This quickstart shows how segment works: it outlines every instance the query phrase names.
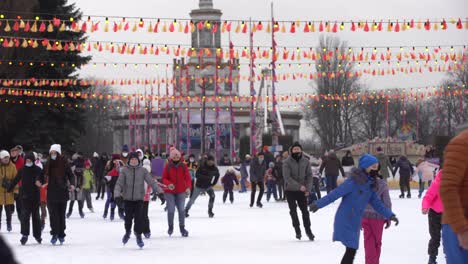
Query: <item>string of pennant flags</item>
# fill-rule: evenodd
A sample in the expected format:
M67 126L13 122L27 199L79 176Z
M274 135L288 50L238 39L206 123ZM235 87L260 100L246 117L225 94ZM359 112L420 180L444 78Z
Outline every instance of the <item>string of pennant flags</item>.
M2 87L0 90L0 95L16 96L20 97L57 98L92 99L116 101L125 101L132 100L170 102L194 103L207 102L224 102L241 103L262 102L272 100L274 96L248 96L226 95L210 95L206 96L188 95L165 95L159 96L137 93L130 94L118 93L75 91L35 89L11 88ZM281 94L274 97L274 99L281 103L301 103L310 100L317 102L322 101L358 101L389 99L417 99L421 100L439 96L453 96L468 95L468 89L463 85L456 85L454 86L431 86L402 89L384 89L371 91L334 94L297 93L291 94Z
M238 33L242 34L263 32L268 33L274 32L295 34L301 32L305 33L324 32L336 33L341 31L362 32L403 32L409 30L445 30L452 28L460 30L468 28L468 18L432 19L421 20L417 19L386 19L332 20L308 21L300 20L284 21L258 20L224 20L215 21L205 20L197 21L181 18L133 18L110 16L83 16L86 18L81 20L71 17L67 18L57 15L51 19L46 19L36 16L29 18L19 16L7 18L0 10L0 28L5 32L50 32L71 30L77 32L122 32L175 33L175 32L188 34L197 31L207 30L213 33L219 32Z
M107 52L112 54L131 55L152 55L157 56L161 55L176 56L202 57L205 56L210 57L215 56L219 58L233 59L248 58L252 57L255 59L269 59L273 57L273 49L268 47L263 47L257 46L252 52L245 47L209 49L211 48L195 48L186 46L171 44L137 43L132 42L94 41L77 42L54 39L10 37L0 36L1 47L6 48L34 48L43 47L51 51L64 51L68 52L81 51L88 51ZM361 47L356 51L352 47L342 51L338 48L328 50L324 47L323 51L313 47L284 47L278 46L274 55L275 62L280 59L285 60L297 61L306 60L331 60L335 57L341 60L352 61L375 61L402 60L407 59L427 61L435 60L448 61L466 60L467 44L455 45L414 47L407 46L405 52L404 47Z

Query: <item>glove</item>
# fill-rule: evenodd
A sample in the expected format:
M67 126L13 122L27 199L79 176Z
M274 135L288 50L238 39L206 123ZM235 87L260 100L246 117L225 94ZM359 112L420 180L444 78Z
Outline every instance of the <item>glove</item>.
M388 229L391 225L391 221L390 220L386 220L385 229Z
M189 189L191 188L187 188L185 194L186 192L186 198L190 197L191 190Z
M161 194L158 194L158 196L161 201L161 205L164 205L166 201L166 200L163 193L159 193Z
M319 209L315 203L312 203L310 206L310 211L314 213L318 211L318 209Z
M395 222L395 226L398 226L399 222L398 218L394 215L389 219L394 222Z
M172 190L176 189L175 188L174 184L169 184L167 187L168 189L172 191Z
M10 188L10 183L5 177L2 182L2 187L7 190Z
M120 197L115 197L114 200L116 204L119 208L122 207L123 203L123 199L120 195Z

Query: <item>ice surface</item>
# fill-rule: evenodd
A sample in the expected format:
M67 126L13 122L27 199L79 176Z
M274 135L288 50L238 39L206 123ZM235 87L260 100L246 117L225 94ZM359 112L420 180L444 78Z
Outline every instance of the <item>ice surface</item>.
M43 235L43 244L38 246L31 236L26 246L20 246L20 226L15 215L12 233L7 233L3 224L1 234L13 248L18 259L22 264L107 263L117 264L158 263L184 264L208 262L244 264L258 262L271 264L278 263L339 263L344 250L342 244L331 241L333 220L338 201L324 209L311 216L312 228L317 241L311 242L305 240L299 241L295 239L286 203L266 202L264 197L264 209L249 208L250 193L242 194L235 192L235 204L222 204L222 192L216 192L215 215L213 219L208 218L207 211L208 196L201 196L193 206L186 224L190 234L190 238L181 238L177 225L173 237L166 235L167 227L166 214L158 201L150 203L151 239L145 239L145 246L143 250L138 249L133 234L127 246L121 245L121 239L124 233L123 221L119 220L112 222L102 219L103 201L93 202L96 213L89 213L85 207L86 219L80 219L76 207L73 216L67 221L66 242L63 246L52 246L50 242L49 227L45 228ZM429 239L427 217L420 213L420 198L398 199L399 192L392 190L391 195L394 209L401 222L399 226L384 230L381 263L427 263L427 244ZM364 263L364 249L361 235L361 246L354 263ZM445 263L444 259L439 256L439 263ZM414 189L413 197L418 194ZM444 256L440 247L440 256Z

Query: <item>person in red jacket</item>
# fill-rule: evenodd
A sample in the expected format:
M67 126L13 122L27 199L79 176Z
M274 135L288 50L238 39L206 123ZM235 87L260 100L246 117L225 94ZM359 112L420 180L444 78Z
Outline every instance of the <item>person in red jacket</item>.
M181 154L176 148L171 148L169 158L164 168L162 178L162 183L167 186L164 190L167 204L168 220L168 233L170 237L173 232L173 225L175 212L175 208L177 207L179 219L179 225L181 234L184 238L188 236L188 232L185 228L185 199L190 195L191 185L192 184L189 171L185 164L181 160Z

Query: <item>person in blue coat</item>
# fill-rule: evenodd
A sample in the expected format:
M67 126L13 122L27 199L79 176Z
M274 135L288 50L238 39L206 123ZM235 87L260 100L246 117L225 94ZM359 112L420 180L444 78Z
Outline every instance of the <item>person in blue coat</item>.
M340 264L349 264L353 263L356 252L359 246L359 241L362 216L367 205L370 204L376 211L387 219L394 221L397 226L399 222L394 213L383 204L376 194L374 190L376 186L376 178L378 175L378 159L370 154L365 154L359 160L359 168L352 169L350 176L347 180L336 189L326 196L312 204L310 209L315 213L319 209L323 208L341 197L342 199L335 216L334 226L333 241L340 241L346 247L346 251Z

